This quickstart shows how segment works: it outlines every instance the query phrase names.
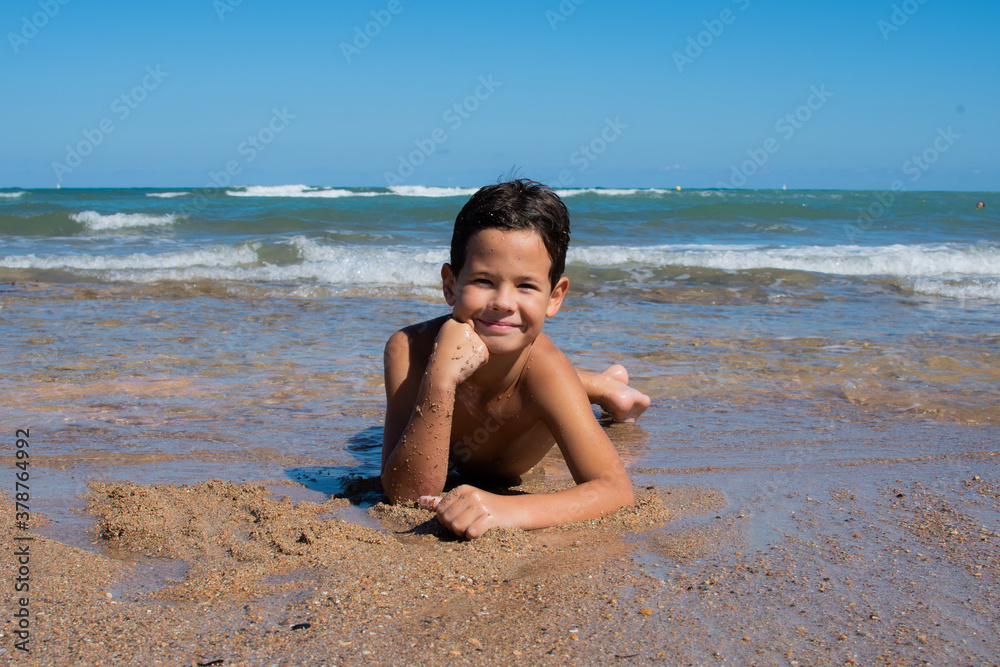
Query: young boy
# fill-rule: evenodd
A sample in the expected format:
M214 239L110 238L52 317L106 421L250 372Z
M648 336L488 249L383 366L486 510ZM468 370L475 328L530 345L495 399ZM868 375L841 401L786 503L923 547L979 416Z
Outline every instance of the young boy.
M383 489L393 502L417 500L424 508L435 509L441 523L459 536L474 539L492 527L540 528L603 516L635 501L630 483L616 451L592 412L591 402L601 403L617 420L632 420L649 406L649 398L627 385L628 375L620 365L599 373L578 372L542 331L544 320L557 314L570 284L562 275L569 238L569 215L561 199L547 187L531 181L515 180L480 189L463 208L456 219L451 246L451 262L442 266L443 292L452 314L399 330L389 339L385 351L386 410L381 471ZM549 494L497 495L465 484L440 497L451 465L463 476L501 480L515 478L537 464L555 443L559 446L577 486Z

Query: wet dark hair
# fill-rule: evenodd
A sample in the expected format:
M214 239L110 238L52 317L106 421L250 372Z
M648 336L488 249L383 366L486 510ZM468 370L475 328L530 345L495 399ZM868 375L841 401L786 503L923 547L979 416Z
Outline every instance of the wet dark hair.
M475 193L460 211L456 219L451 244L451 267L456 276L465 264L468 243L473 234L486 229L526 230L538 233L551 259L550 279L553 289L565 270L565 259L570 237L569 215L565 205L555 192L543 184L525 179L514 179L481 188Z

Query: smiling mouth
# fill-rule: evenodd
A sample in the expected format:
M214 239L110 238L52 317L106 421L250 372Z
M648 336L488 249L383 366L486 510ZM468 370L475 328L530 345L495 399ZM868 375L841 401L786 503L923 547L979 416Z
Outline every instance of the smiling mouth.
M478 319L479 323L490 330L497 331L507 331L517 329L519 329L519 325L513 323L501 321L494 321L483 319Z

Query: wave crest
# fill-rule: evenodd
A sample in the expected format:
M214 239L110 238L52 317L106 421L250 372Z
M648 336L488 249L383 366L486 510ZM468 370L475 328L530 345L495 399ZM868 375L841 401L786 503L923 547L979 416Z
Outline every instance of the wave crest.
M183 196L188 196L192 194L191 192L187 191L170 191L168 192L158 192L146 193L146 197L163 198L171 198Z
M984 299L1000 301L1000 279L950 279L930 278L926 277L900 281L900 286L915 293L930 296L960 299Z
M1000 265L1000 247L981 245L966 246L952 245L830 246L812 246L772 248L747 245L663 245L651 247L631 246L596 246L571 248L567 258L569 263L594 267L613 267L632 265L653 267L676 266L699 267L730 271L764 269L792 270L851 276L876 276L881 275L901 277L955 276L996 276Z
M576 189L555 189L555 192L561 197L574 196L584 194L590 194L608 196L627 196L639 194L647 195L652 194L663 194L669 192L668 190L653 188L646 189L638 188L621 189L609 188L580 188Z
M69 215L72 220L83 224L92 231L105 231L139 227L162 226L173 224L178 218L176 214L153 215L138 213L131 214L119 213L104 215L91 210Z
M356 191L347 189L327 188L299 185L280 185L278 186L244 186L240 188L227 190L226 194L230 196L243 197L301 197L324 198L335 198L359 196L366 197L384 195L385 193L366 191Z
M400 185L387 188L393 193L401 196L416 197L442 197L471 196L480 189L478 188L446 187L414 185Z

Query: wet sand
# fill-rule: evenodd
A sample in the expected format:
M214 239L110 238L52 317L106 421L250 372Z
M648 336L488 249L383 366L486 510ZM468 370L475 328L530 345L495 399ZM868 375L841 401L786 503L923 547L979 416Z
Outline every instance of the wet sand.
M337 499L342 474L377 472L382 419L381 346L398 322L421 321L437 313L437 304L414 306L407 300L240 300L111 289L71 301L63 287L7 295L1 319L18 333L6 338L0 404L8 440L0 453L7 493L0 494L1 663L50 665L679 664L833 665L1000 664L1000 484L995 330L948 314L908 335L838 325L815 339L827 312L776 308L757 321L740 306L733 313L655 308L638 299L613 325L603 322L606 300L576 301L574 317L555 331L576 363L595 370L621 361L654 403L638 424L607 426L643 504L600 521L535 532L500 531L468 543L442 533L428 511L380 505L376 482L358 483ZM15 655L15 537L31 536L30 655ZM13 432L31 427L31 526L15 527ZM557 456L524 481L527 489L544 491L569 482ZM823 306L867 323L872 312L832 299ZM887 313L893 327L908 310Z
M16 664L270 665L443 664L743 664L776 665L911 664L995 664L1000 658L1000 472L995 452L931 456L862 467L836 465L811 471L806 485L758 486L761 469L723 471L712 477L724 486L636 484L637 504L602 520L541 531L493 530L478 541L459 541L443 531L431 513L415 507L392 507L380 502L377 479L357 480L337 499L292 483L237 483L215 480L189 485L91 482L87 505L73 510L89 527L90 543L72 546L45 536L51 529L38 514L27 532L14 528L10 500L2 500L3 544L13 544L13 534L32 535L31 655L14 655L11 615L4 619L3 655ZM569 483L559 460L550 458L524 480L522 490L545 491ZM618 445L626 449L640 429L611 430ZM10 566L1 585L6 609L14 608Z

